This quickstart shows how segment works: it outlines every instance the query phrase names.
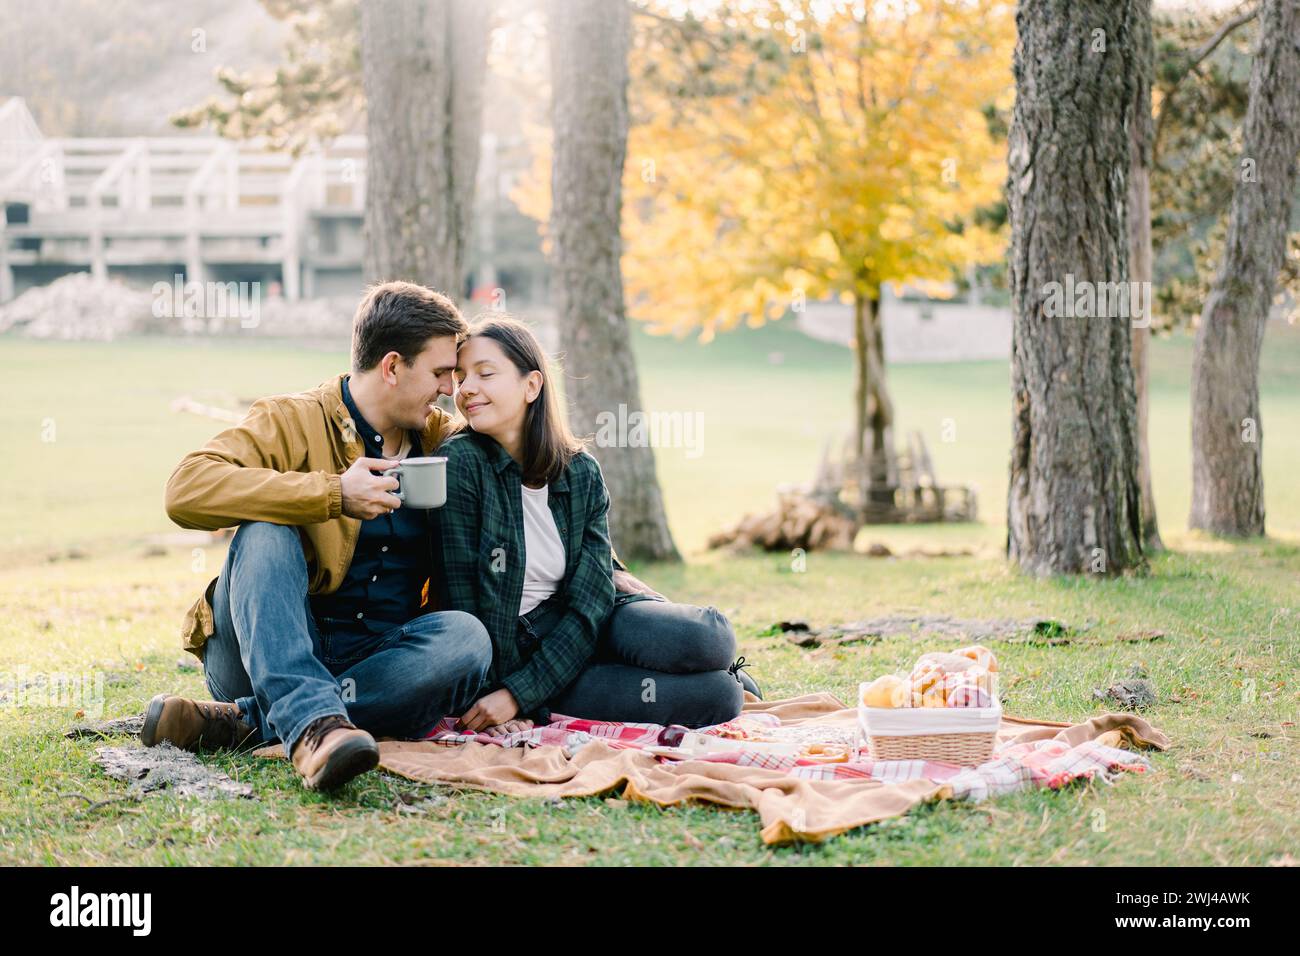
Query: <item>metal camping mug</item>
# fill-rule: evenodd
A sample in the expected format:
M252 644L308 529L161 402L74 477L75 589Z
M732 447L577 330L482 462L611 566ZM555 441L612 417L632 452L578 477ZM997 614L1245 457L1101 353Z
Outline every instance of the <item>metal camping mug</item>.
M391 493L403 502L403 506L421 509L441 508L446 502L446 457L411 457L402 460L397 466L387 470L384 474L398 479L399 487Z

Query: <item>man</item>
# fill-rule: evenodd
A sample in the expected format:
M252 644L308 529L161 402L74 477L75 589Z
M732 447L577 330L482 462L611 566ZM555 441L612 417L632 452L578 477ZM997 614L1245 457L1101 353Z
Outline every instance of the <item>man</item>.
M183 459L166 484L166 510L182 527L213 530L238 525L222 570L191 609L184 627L184 646L202 659L211 702L159 694L147 709L141 740L148 747L165 740L186 748L239 746L278 739L309 789L331 790L377 765L379 753L373 736L422 737L447 714L459 715L475 700L491 665L492 649L484 625L466 613L433 611L428 602L434 552L427 511L400 507L397 478L382 474L404 457L430 455L452 427L452 418L434 405L439 395L453 395L456 350L468 327L451 300L412 282L388 282L369 289L354 319L351 371L307 392L259 399L240 422Z

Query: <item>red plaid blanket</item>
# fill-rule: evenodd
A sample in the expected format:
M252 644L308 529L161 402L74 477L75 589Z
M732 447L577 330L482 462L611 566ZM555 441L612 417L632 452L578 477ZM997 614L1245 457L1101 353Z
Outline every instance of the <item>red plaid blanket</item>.
M872 760L865 746L855 745L848 762L831 764L817 763L796 757L739 749L693 756L688 759L760 767L811 780L837 780L870 779L892 783L924 779L951 785L954 798L976 801L1028 788L1059 788L1082 778L1110 783L1119 772L1147 772L1152 764L1144 755L1089 740L1075 746L1051 739L1001 745L987 763L971 768L930 761ZM474 741L508 747L560 745L570 757L586 743L598 738L615 748L677 747L689 730L682 726L592 721L553 714L551 724L497 737L456 731L456 718L445 718L426 739L447 746ZM747 713L735 721L700 729L696 733L723 738L757 728L779 729L781 720L769 713ZM856 741L856 727L843 724L824 724L802 728L802 740ZM659 754L660 761L673 761L675 757Z

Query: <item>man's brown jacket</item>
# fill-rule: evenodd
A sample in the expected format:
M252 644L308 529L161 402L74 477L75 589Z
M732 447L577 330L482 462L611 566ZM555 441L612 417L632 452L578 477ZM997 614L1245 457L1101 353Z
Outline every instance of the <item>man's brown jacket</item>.
M166 482L165 509L174 522L188 529L215 530L251 521L262 521L298 527L308 567L310 594L332 593L340 586L351 562L361 522L342 514L341 473L363 454L363 446L342 398L342 374L310 391L258 399L240 423L219 433L200 449L185 456ZM212 594L217 580L215 576L186 615L182 630L183 647L201 659L204 645L213 632ZM422 453L429 456L455 428L453 417L434 406L421 434Z

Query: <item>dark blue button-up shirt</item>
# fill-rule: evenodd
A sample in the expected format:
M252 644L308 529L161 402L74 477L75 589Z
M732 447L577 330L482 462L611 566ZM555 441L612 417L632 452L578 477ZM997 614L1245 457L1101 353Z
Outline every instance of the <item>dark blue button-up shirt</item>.
M352 560L341 586L332 594L312 596L312 610L319 621L331 630L350 629L357 631L382 632L406 623L418 615L424 582L430 576L432 539L428 511L400 506L394 512L363 521ZM362 416L351 396L347 377L342 382L343 399L363 444L365 457L383 458L383 437ZM410 432L411 449L407 457L423 455L419 433Z

